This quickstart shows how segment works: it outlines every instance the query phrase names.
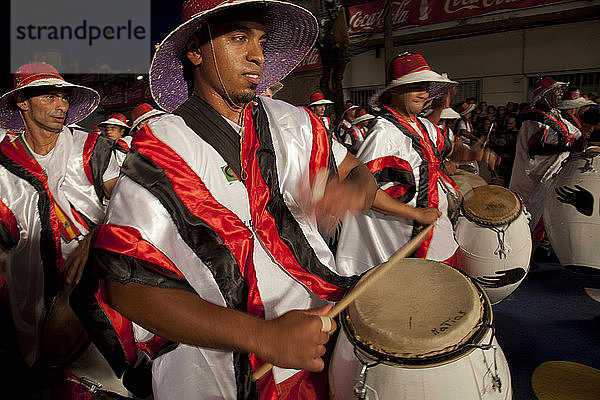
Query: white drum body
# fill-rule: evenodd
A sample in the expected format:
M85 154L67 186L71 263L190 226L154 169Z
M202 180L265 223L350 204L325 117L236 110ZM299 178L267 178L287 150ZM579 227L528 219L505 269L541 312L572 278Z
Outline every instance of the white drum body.
M469 354L459 359L443 365L419 368L408 368L397 365L381 364L368 368L365 383L365 399L374 400L435 400L439 399L482 400L505 400L512 399L512 388L509 367L503 352L489 329L483 342L489 343L490 339L493 347L488 350L475 349ZM341 330L331 362L329 372L331 399L342 400L356 399L354 389L359 381L363 362L371 364L377 361L360 355L362 362L357 357L345 331Z
M568 268L593 273L600 274L600 255L596 248L600 232L600 148L589 148L586 152L571 156L566 159L544 203L544 225L554 251L562 265Z
M454 234L459 247L457 251L457 266L481 285L486 292L492 304L496 304L511 294L520 284L528 273L532 247L531 234L529 224L529 215L520 200L507 189L489 186L475 189L493 197L497 190L502 190L506 194L511 193L506 199L511 200L510 196L514 196L514 201L518 201L521 208L516 219L504 224L494 225L490 223L483 224L467 217L464 206L454 226ZM496 206L490 198L489 203L490 207Z
M388 270L385 277L372 282L352 304L340 314L340 331L329 369L330 398L340 400L360 399L395 400L436 400L440 399L481 400L503 400L512 398L510 371L504 355L494 336L492 327L493 313L489 300L481 288L475 284L473 279L456 269L440 262L412 258L400 260ZM369 272L357 285L369 278Z
M121 379L117 378L114 372L106 360L94 344L90 343L88 347L78 359L65 369L80 380L80 383L93 393L100 391L114 393L127 398L134 398L136 397L123 386Z

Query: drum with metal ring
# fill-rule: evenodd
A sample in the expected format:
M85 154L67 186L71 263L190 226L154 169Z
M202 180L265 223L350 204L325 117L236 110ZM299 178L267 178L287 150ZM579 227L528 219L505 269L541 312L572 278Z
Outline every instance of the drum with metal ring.
M493 304L496 304L511 294L523 280L529 270L532 244L529 223L529 216L520 198L513 192L506 188L495 185L487 185L474 188L463 197L460 215L455 223L455 238L459 246L457 253L457 265L483 287Z
M553 248L561 264L568 269L587 273L600 274L600 258L595 247L600 234L600 147L590 147L585 152L571 155L565 160L545 201L543 219L545 228Z
M492 324L493 320L491 305L484 291L461 271L440 262L421 259L405 259L396 267L390 270L385 278L375 282L340 315L341 331L338 338L329 369L330 391L333 399L392 399L396 400L475 399L512 399L512 393L510 373L506 359L495 337Z

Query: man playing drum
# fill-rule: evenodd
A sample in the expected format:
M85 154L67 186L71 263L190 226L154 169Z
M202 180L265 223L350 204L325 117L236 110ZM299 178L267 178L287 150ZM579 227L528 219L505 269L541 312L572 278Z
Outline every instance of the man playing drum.
M40 345L45 318L55 296L62 286L76 284L80 279L87 259L91 233L96 225L102 221L105 213L104 199L109 197L119 172L115 159L111 155L113 143L107 139L75 129L71 132L67 125L80 122L96 109L100 99L95 90L66 82L51 65L40 63L21 66L15 74L15 88L0 98L0 121L12 132L22 131L22 134L7 134L0 146L0 248L4 253L2 257L3 273L7 281L13 321L25 363L30 366L36 365L44 355ZM59 334L55 341L66 339Z
M580 130L563 117L557 108L560 103L563 89L568 83L558 82L550 77L545 77L535 84L533 94L533 107L525 110L522 115L523 122L517 137L516 151L509 188L521 197L531 215L530 227L532 231L532 242L539 244L545 239L545 232L542 218L543 204L553 181L553 177L560 168L561 164L569 155L573 151L582 151L585 145ZM548 245L540 246L546 253L535 253L537 255L549 253Z
M254 96L287 75L310 50L319 32L316 20L309 12L289 2L248 0L214 1L189 0L183 5L183 23L170 34L156 50L150 73L151 91L159 107L173 113L156 117L136 133L109 206L105 223L99 228L90 257L91 268L100 281L90 278L75 297L92 336L117 372L134 362L136 350L142 349L152 357L153 399L254 398L257 390L262 398L326 398L328 391L326 374L322 358L333 321L324 317L330 301L338 301L356 278L337 275L334 259L318 231L315 210L338 217L348 210L359 211L370 207L377 189L372 175L337 142L331 142L320 119L311 112L274 99ZM277 366L255 385L249 377L265 360ZM111 325L115 331L102 330Z
M449 91L456 83L430 69L421 55L409 53L404 53L393 59L389 71L387 86L371 98L370 104L381 109L381 113L370 127L368 136L356 156L369 167L380 187L399 204L405 203L416 208L412 218L393 213L370 210L355 217L349 216L344 220L336 259L339 271L349 274L359 273L386 260L417 233L421 220L419 212L427 207L440 209L441 215L435 228L425 242L416 252L417 257L452 263L457 245L453 236L453 229L447 213L448 203L445 193L457 190L452 180L447 176L443 163L442 151L445 143L445 138L433 122L416 116L430 99L444 95L446 100L434 102L440 109L433 111L441 115L441 109L448 106ZM482 150L478 155L493 168L498 161L497 155L488 150ZM455 148L453 155L463 161L469 150Z

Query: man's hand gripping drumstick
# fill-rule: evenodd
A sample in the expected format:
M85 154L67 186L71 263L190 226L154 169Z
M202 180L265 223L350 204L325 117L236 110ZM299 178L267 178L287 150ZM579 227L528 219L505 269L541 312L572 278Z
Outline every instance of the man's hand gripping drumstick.
M326 333L330 333L334 327L332 319L338 315L363 293L374 282L381 278L388 270L397 265L400 260L414 253L419 246L423 243L435 225L435 222L426 227L404 246L391 256L388 261L372 269L372 272L367 275L358 285L330 310L325 317L321 316L321 320L323 325L321 330ZM262 377L272 369L273 365L268 362L256 370L252 376L252 380L256 381Z

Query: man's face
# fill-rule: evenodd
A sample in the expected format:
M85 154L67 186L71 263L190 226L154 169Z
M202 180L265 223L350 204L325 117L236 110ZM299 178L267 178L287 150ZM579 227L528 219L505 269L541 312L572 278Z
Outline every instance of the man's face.
M353 121L355 117L356 109L354 108L355 109L351 109L346 112L346 119L351 122Z
M313 111L316 115L320 117L324 116L326 107L326 106L322 104L320 105L315 105L311 107Z
M70 97L70 90L53 89L45 93L33 96L28 99L17 102L17 105L22 112L25 122L28 127L37 127L49 132L57 133L62 131L69 105Z
M122 137L126 129L120 126L111 124L107 124L105 129L106 135L109 139L116 141Z
M195 90L199 90L202 96L216 96L239 105L249 102L254 97L262 75L264 62L263 47L267 39L265 26L260 22L250 20L218 23L211 24L212 48L210 40L200 45L197 52L187 51L188 59L199 68L200 78L195 80Z
M508 131L512 131L516 130L516 119L513 117L509 117L506 122L506 128Z
M428 89L429 84L425 82L423 83L419 83L400 86L392 90L392 102L402 111L409 115L415 115L422 111L429 97Z

